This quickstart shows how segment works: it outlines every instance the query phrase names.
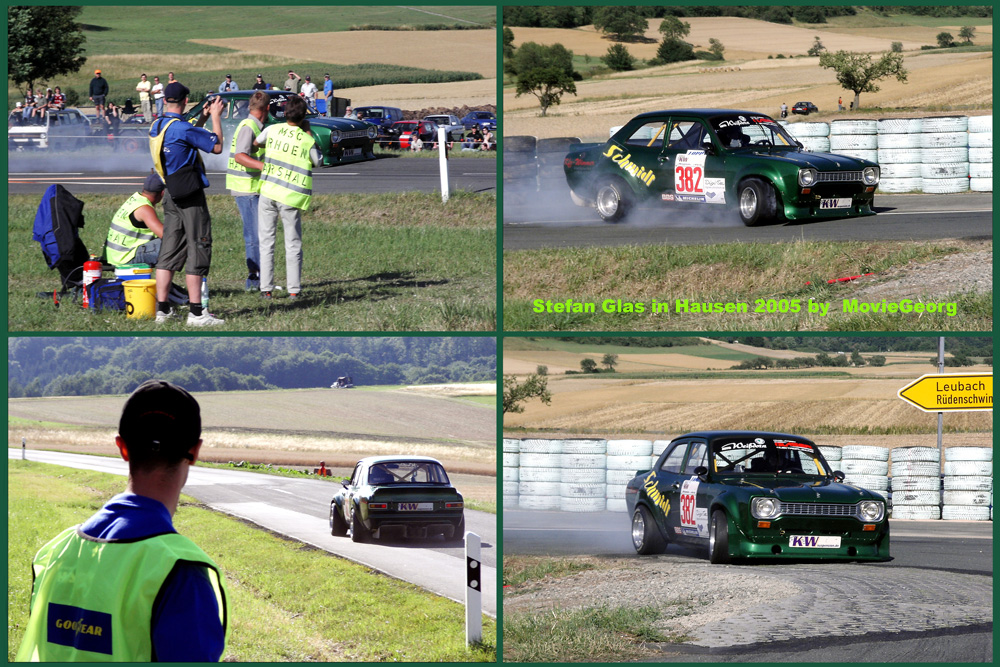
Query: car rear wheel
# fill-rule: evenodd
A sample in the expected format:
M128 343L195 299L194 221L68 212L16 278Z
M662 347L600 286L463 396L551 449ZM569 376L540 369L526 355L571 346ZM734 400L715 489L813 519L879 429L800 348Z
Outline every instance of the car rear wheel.
M757 178L750 178L743 181L738 188L738 207L741 220L748 226L753 226L773 220L777 214L777 197L773 187L770 183Z
M335 502L332 502L330 508L330 523L331 535L339 537L347 536L348 528L347 523L341 514Z
M453 532L452 538L457 541L463 541L466 529L466 525L464 516L463 516Z
M369 532L360 519L357 509L352 515L351 524L351 538L353 542L365 542L369 540L370 536Z
M728 522L725 512L717 510L713 513L710 527L709 556L710 562L714 564L722 564L729 563L731 560L728 549Z
M649 510L641 505L636 508L632 518L632 539L634 548L638 554L643 555L662 553L666 547L666 543L659 531Z
M627 185L621 179L613 179L600 186L597 191L595 204L598 213L605 222L617 222L623 220L629 213L634 203L632 194Z

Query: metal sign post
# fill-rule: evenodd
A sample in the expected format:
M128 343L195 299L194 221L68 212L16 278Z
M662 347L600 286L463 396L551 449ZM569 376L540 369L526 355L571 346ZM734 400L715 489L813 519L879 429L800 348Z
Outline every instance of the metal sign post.
M468 531L465 536L466 545L467 581L465 604L466 608L466 646L482 642L482 596L481 537L474 533Z
M449 189L447 158L447 142L448 138L446 128L438 126L437 130L438 134L439 157L442 203L447 202L450 196Z

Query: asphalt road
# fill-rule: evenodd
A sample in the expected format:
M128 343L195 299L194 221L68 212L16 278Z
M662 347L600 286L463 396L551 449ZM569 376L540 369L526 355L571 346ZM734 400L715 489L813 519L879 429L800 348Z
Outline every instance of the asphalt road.
M739 615L714 625L716 630L754 632L746 617L774 615L772 631L788 639L725 645L710 642L660 645L654 662L992 662L992 623L982 620L985 611L992 618L992 604L984 610L967 593L979 589L991 600L993 564L992 522L891 521L893 561L863 564L758 563L732 566L705 566L710 574L713 567L767 577L783 577L808 590L806 609L788 609L804 602L795 599L772 607L755 608L751 599ZM615 556L646 560L636 556L630 542L629 519L625 513L575 513L504 510L504 554ZM707 555L699 550L669 546L666 555L652 558L683 564L707 564ZM840 634L828 628L856 614L853 631ZM932 598L936 611L927 613L926 598ZM801 627L779 615L795 618L800 611ZM923 598L924 604L910 603L910 596ZM914 630L905 629L912 619Z
M247 472L197 467L191 469L184 493L217 510L247 520L266 529L362 564L382 573L420 586L436 594L464 603L466 584L465 546L461 543L438 538L419 541L377 541L370 543L354 543L349 537L331 537L328 521L329 504L337 486L327 481L290 478ZM496 581L497 554L496 515L466 509L466 530L480 536L483 571L482 596L483 612L493 617L497 614ZM120 459L45 451L29 450L26 457L30 460L127 476L127 464ZM8 458L21 458L20 449L8 449Z
M875 199L876 216L795 222L757 227L744 227L734 212L709 219L703 209L669 212L653 209L641 209L625 222L616 224L602 223L594 209L575 206L569 199L569 190L564 185L546 193L519 191L505 183L503 217L503 246L505 250L569 247L607 247L625 245L670 244L678 245L741 242L771 243L800 240L819 241L933 240L940 239L992 239L992 193L970 193L949 195L877 195Z
M52 183L60 183L73 194L90 193L128 194L139 188L151 165L149 155L123 155L103 153L96 157L88 157L81 151L57 158L41 153L9 153L8 180L8 194L41 194ZM341 165L313 170L314 192L321 194L360 193L388 193L408 191L441 192L439 160L431 158L407 158L388 156L374 160ZM476 192L496 192L496 160L481 158L453 157L448 160L449 189ZM218 157L207 162L210 185L207 194L229 194L225 187L225 163Z

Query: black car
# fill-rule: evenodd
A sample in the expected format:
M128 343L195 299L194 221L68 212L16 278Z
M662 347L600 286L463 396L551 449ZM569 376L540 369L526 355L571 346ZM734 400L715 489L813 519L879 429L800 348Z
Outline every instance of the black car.
M793 114L798 114L807 115L811 113L818 113L818 108L812 102L798 102L793 105L791 110Z

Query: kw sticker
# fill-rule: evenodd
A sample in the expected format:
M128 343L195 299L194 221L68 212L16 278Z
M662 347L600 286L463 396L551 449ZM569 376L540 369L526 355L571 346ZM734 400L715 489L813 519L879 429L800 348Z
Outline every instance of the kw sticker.
M630 161L631 153L621 155L623 149L612 144L603 155L610 158L622 170L644 183L647 187L652 184L656 177L653 171Z
M643 484L648 498L656 506L662 510L665 516L669 513L670 505L669 499L662 494L657 487L656 482L656 475L655 471L651 471L644 480Z

